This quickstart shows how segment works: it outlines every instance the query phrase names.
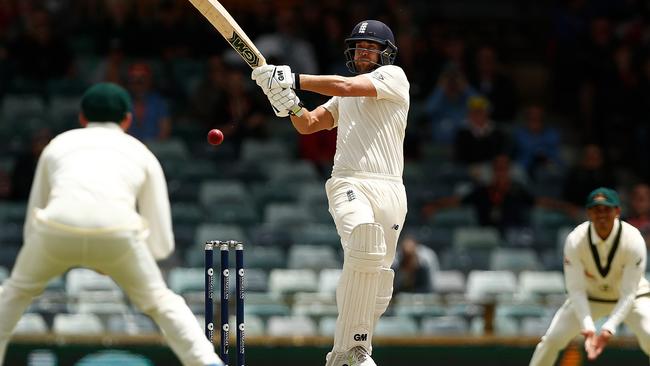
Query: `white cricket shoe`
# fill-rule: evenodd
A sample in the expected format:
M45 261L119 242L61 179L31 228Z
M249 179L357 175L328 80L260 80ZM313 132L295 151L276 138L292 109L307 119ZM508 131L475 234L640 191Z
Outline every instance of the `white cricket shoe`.
M344 353L334 352L329 352L326 357L326 366L377 366L366 350L362 346L357 346Z

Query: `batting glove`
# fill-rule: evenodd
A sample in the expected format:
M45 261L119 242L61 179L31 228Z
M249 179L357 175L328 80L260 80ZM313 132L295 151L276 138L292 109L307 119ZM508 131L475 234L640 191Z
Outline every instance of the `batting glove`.
M253 70L251 75L252 79L256 81L257 85L262 89L265 94L269 94L270 90L280 88L286 88L299 89L299 75L292 73L290 66L284 65L280 66L270 65L264 65Z
M277 117L286 117L290 115L294 115L298 116L302 115L302 104L299 98L292 89L288 88L282 89L280 88L270 89L270 90L267 96Z
M264 94L268 94L269 92L268 84L271 77L276 67L277 66L271 65L263 65L253 69L251 76L252 80L254 80L261 89L263 90Z

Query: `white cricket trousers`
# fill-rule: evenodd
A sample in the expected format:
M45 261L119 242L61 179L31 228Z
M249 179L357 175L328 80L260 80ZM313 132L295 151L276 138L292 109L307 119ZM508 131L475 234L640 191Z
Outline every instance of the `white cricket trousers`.
M0 289L0 364L4 359L7 345L13 330L24 311L34 298L42 292L49 280L61 274L73 267L84 267L93 269L109 276L122 288L133 304L157 323L172 349L184 365L200 366L219 363L212 344L206 338L201 327L183 299L167 288L162 275L140 232L132 230L124 231L101 232L79 229L48 223L33 218L33 231L29 232L20 251L10 277Z
M390 268L394 258L398 239L403 226L407 211L407 201L405 188L400 178L394 177L385 177L368 173L350 173L350 176L334 176L327 181L325 186L329 205L329 211L333 218L339 235L343 244L347 243L353 228L360 224L367 223L377 223L381 225L384 231L387 253L383 263L384 267Z
M546 333L542 338L541 342L537 346L530 362L530 366L553 366L555 363L560 351L564 349L572 339L580 333L580 324L570 301L568 298L563 305L556 313ZM636 336L640 346L644 353L650 356L650 297L641 297L636 299L631 310L623 322ZM592 316L594 320L601 318L610 314L617 304L589 301ZM607 348L602 352L607 352Z

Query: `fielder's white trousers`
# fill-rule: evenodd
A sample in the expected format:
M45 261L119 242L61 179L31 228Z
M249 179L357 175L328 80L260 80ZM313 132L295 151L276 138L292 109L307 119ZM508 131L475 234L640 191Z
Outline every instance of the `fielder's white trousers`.
M394 258L398 239L403 226L407 211L407 202L405 188L400 178L385 177L364 173L358 173L343 177L334 176L326 182L326 190L329 206L329 211L333 218L343 245L347 242L354 227L364 223L377 223L381 225L384 231L387 253L383 263L384 267L390 268Z
M0 289L0 364L4 358L7 345L13 330L24 311L34 298L42 292L49 280L61 274L73 267L84 267L96 270L111 277L124 291L134 305L151 317L157 323L172 349L184 365L202 365L218 363L218 358L212 345L204 335L201 327L183 299L169 290L155 261L138 231L110 231L100 232L66 227L32 218L33 222L33 229L27 236L20 251L10 277Z
M572 339L580 333L580 324L569 299L563 305L556 313L546 333L542 338L541 342L537 346L530 362L530 366L550 366L554 365L558 356L560 351L564 349ZM640 346L645 354L650 355L650 297L641 297L636 299L632 308L624 322L627 326L636 336ZM601 318L610 314L615 307L615 303L606 303L589 301L592 316L594 320Z

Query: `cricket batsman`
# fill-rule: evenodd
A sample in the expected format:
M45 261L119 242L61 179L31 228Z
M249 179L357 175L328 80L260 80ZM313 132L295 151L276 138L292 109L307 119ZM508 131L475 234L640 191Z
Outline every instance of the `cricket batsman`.
M591 192L587 198L586 207L589 220L577 226L567 237L564 249L564 272L568 298L555 315L545 335L537 346L530 362L530 366L550 366L554 365L559 353L576 335L581 334L585 337L585 349L590 360L594 360L601 354L608 342L615 334L620 323L624 322L636 336L643 351L650 356L650 286L644 276L646 265L646 244L640 233L636 228L620 219L620 200L616 191L602 187ZM606 316L607 320L598 332L593 321Z
M376 366L371 357L373 330L379 318L386 310L391 299L394 274L391 268L399 235L407 212L406 192L402 182L403 162L403 144L409 106L409 83L403 70L394 64L397 53L393 31L384 23L374 20L366 20L357 24L345 42L346 65L355 76L315 75L293 74L289 66L266 65L253 70L252 77L267 96L277 115L283 117L289 116L295 129L303 135L338 127L336 150L332 175L325 185L329 204L329 211L333 218L344 250L344 261L342 275L336 290L338 313L333 349L326 357L326 366ZM305 109L293 90L305 90L333 97L325 103L312 110Z

